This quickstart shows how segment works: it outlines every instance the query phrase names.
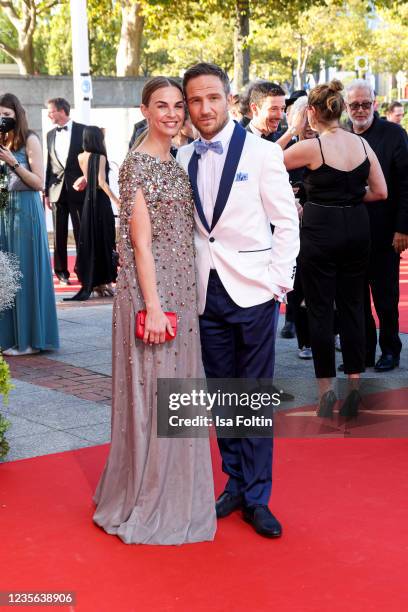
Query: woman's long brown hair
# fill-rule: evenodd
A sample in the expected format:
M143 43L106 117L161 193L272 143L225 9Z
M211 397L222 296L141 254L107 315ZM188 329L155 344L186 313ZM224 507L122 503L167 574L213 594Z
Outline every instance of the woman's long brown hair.
M27 139L31 132L29 130L25 111L17 97L13 94L7 93L0 97L0 106L13 110L15 114L16 126L13 130L5 134L0 133L0 143L9 148L13 151L17 151L26 144Z

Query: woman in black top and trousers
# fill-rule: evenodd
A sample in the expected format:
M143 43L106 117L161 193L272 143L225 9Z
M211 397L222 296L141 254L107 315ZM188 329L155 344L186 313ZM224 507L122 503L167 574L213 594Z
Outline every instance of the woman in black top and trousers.
M342 129L338 123L345 105L341 93L342 85L338 80L331 83L317 86L309 94L307 114L310 125L319 134L317 139L299 142L284 152L285 163L288 170L306 165L304 184L306 195L302 221L300 255L301 277L308 313L315 373L319 388L318 416L331 416L337 400L332 388L332 379L336 376L334 338L333 334L334 302L337 307L345 372L349 377L351 392L340 412L351 416L350 412L356 412L359 397L357 392L358 380L365 367L364 290L364 280L369 259L370 235L368 213L362 203L386 197L386 184L377 158L369 145L361 138Z

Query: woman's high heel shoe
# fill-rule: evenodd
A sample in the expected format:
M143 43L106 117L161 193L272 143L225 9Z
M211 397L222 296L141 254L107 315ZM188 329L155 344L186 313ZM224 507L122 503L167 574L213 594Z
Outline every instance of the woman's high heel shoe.
M97 296L102 297L114 297L114 292L113 288L109 285L101 285L99 286L95 286L93 289Z
M347 396L344 401L339 411L339 416L345 418L345 420L350 420L354 418L357 418L359 410L359 406L362 402L361 395L357 389L353 389Z
M333 419L333 408L337 401L337 398L333 390L329 390L323 394L319 402L319 405L316 414L319 417L324 418L328 418Z

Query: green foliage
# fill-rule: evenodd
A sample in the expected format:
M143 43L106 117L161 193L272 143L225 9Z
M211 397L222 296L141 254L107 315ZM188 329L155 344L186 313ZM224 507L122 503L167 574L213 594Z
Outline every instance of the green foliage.
M2 10L0 9L0 34L2 41L10 46L15 47L18 45L18 40L16 31L11 24ZM0 63L12 63L12 59L4 52L0 51Z
M142 63L142 70L146 74L145 66L150 65L149 75L162 73L180 76L187 66L200 61L211 61L220 65L229 72L233 66L233 26L231 22L224 22L216 15L208 15L206 19L199 22L195 21L191 23L183 22L174 22L169 25L165 34L160 37L147 39L143 50Z
M54 75L72 74L72 52L70 6L68 2L64 1L54 8L52 12L40 20L36 30L35 37L36 64L39 72ZM115 61L116 48L119 40L120 28L120 8L118 3L111 0L88 0L87 4L90 64L92 74L100 76L115 75L116 70Z
M4 403L8 403L8 396L13 386L10 382L10 376L8 364L4 360L0 354L0 395L3 395L3 399ZM5 434L11 423L0 414L0 459L5 457L9 449L9 445L5 437Z
M121 24L120 3L109 0L87 0L87 7L89 38L90 65L92 74L103 76L115 75L116 71L115 57L120 35Z
M388 71L394 74L400 70L408 71L408 4L402 2L390 8L378 9L378 19L377 28L373 34L373 44L369 52L371 63L374 69L378 71Z
M372 70L396 72L400 70L408 71L408 2L404 0L259 0L249 0L250 34L247 42L251 51L251 78L255 75L290 83L296 71L304 80L306 72L317 74L323 65L336 66L344 70L354 70L355 55L368 55ZM218 62L231 73L233 66L233 48L234 26L241 5L240 0L140 0L145 21L140 71L146 76L162 73L177 75L189 64L204 59ZM35 0L40 11L37 16L37 25L34 37L35 67L37 72L52 74L71 74L72 67L69 0L61 0L49 9L49 1ZM87 0L91 70L94 75L114 75L116 71L116 54L121 28L121 0ZM17 45L17 33L6 16L4 10L0 9L0 28L2 41L12 46ZM0 62L10 63L10 58L0 51ZM20 0L12 3L18 5Z
M3 402L7 405L8 401L9 392L14 388L10 381L10 376L9 367L0 353L0 395L3 395Z
M53 75L72 74L72 68L71 26L69 4L63 3L55 8L53 12L46 17L39 21L35 35L36 63L38 72Z

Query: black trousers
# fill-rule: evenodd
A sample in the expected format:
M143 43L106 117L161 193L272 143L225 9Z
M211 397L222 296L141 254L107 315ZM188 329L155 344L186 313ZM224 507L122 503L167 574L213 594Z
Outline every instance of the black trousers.
M70 214L72 222L74 237L77 249L78 251L80 224L83 203L72 202L68 197L68 193L63 188L59 200L53 204L54 240L54 270L56 274L60 274L69 277L67 254L68 222Z
M366 366L374 366L377 341L377 331L371 308L370 289L379 322L379 343L382 354L391 354L395 357L399 357L402 346L399 336L399 314L398 310L399 294L399 275L400 257L391 246L377 250L374 244L371 253L365 287L365 313L366 335Z
M301 278L301 263L298 257L293 291L288 294L288 305L290 296L293 316L299 349L311 346L309 327L307 311L305 305L302 305L305 299Z
M345 373L349 374L362 372L365 368L365 334L364 287L369 258L370 244L370 234L368 214L364 205L358 205L350 207L320 206L307 202L304 208L300 252L301 275L307 308L315 373L317 378L329 378L336 377L334 337L333 333L334 321L334 301L337 307L339 326Z

